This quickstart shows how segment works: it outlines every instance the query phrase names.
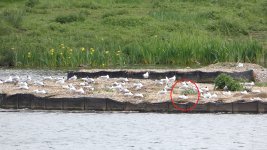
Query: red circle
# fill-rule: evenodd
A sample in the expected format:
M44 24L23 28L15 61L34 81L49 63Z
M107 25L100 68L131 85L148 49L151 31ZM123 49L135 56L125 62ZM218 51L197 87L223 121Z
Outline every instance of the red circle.
M172 103L172 104L174 107L174 108L183 112L188 112L193 110L196 106L197 105L200 98L200 92L198 87L194 81L186 79L179 79L181 80L177 80L172 86L172 88L170 92L170 96ZM175 104L173 99L172 96L173 91L175 86L176 86L177 83L183 82L184 81L189 81L194 84L198 92L198 97L196 101L193 106L189 107L191 108L187 108L185 109L180 107Z

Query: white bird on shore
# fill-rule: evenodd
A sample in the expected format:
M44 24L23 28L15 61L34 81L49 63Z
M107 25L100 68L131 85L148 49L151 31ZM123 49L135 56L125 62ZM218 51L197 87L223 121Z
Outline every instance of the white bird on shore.
M28 85L22 85L18 87L18 89L27 90L29 89Z
M27 75L27 77L26 81L28 82L32 80L31 76Z
M170 83L171 82L175 82L176 80L176 76L174 75L173 77L169 78Z
M40 86L44 86L44 82L40 81L36 81L35 80L34 85Z
M166 79L162 79L159 81L164 82L167 84L169 82L169 78L167 77L164 78Z
M107 76L101 76L98 78L102 79L106 79L106 80L110 78L109 75L105 75Z
M62 85L62 88L65 89L69 89L69 86L67 85Z
M232 94L231 91L226 91L228 92L223 92L223 95L228 95L228 96Z
M94 91L94 87L90 85L86 86L85 86L82 88L88 89L92 91Z
M18 85L21 86L28 86L27 82L19 82Z
M32 91L37 94L46 94L48 93L44 90L37 90L39 89Z
M182 82L182 86L179 88L184 89L188 89L190 87L186 82Z
M86 82L91 83L95 82L96 81L92 78L87 77L85 78L81 78L82 80Z
M228 87L226 86L224 86L223 90L226 91L228 91Z
M155 80L155 84L158 85L163 85L165 83L163 81L159 80Z
M12 83L13 81L12 77L10 75L9 78L4 81L4 83Z
M127 88L123 88L119 90L121 91L119 92L125 93L129 93L130 92Z
M85 94L85 90L84 92L83 88L79 88L81 89L75 90L75 92L81 94Z
M252 82L246 82L242 84L245 86L255 86L255 84L252 80Z
M147 72L144 74L143 75L144 78L148 78L149 77L149 73Z
M77 80L77 76L75 75L68 79L69 81L73 81Z
M164 88L164 89L158 92L158 94L164 95L167 94L168 90L167 92L167 89Z
M65 83L65 79L64 78L57 81L56 80L56 84L64 84Z
M129 93L124 93L124 96L131 96L135 95L131 92L127 92Z
M52 76L46 76L42 78L44 79L42 80L53 80Z
M261 91L259 90L252 90L252 93L261 93Z
M239 93L246 95L249 93L245 90L243 91L242 91Z
M200 89L204 92L208 92L209 90L209 89L206 85L206 87Z
M89 84L88 82L83 82L78 85L82 86L85 86Z
M130 80L127 78L119 78L118 81L121 82L128 82Z
M67 89L71 92L75 92L76 90L76 88L71 84L67 85L69 86L69 89Z
M252 98L249 100L255 101L259 101L263 100L259 97L254 97L256 98Z
M4 83L3 80L0 79L0 84L3 84Z
M239 63L238 62L237 67L240 68L244 67L244 64L243 63Z
M139 93L134 94L134 97L139 98L143 98L144 97L143 94Z
M20 81L20 77L17 75L16 75L12 77L12 81L15 82L19 82Z
M188 96L184 95L179 95L178 98L183 99L188 99Z

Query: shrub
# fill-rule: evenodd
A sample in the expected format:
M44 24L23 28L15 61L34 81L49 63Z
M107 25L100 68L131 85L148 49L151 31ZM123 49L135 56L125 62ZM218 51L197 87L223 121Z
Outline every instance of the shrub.
M15 9L13 10L4 10L2 14L3 19L14 27L16 28L20 28L23 20L24 12L24 11L19 10Z
M220 74L215 80L215 85L216 89L223 89L226 85L228 88L228 90L233 91L238 91L243 89L243 88L239 82L235 80L230 76L225 74Z
M62 24L74 22L79 21L84 21L85 19L85 18L82 14L76 15L71 14L69 15L62 15L57 17L55 21Z
M13 50L3 50L1 51L0 52L0 66L14 66L15 62L14 63L14 58L15 54Z
M25 4L25 6L32 8L39 3L39 0L28 0Z

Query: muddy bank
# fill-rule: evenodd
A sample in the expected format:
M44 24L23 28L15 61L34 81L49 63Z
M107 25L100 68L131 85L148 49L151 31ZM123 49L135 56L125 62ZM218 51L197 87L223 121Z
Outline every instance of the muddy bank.
M145 102L136 104L128 102L121 102L107 98L82 97L76 98L58 98L40 97L30 94L18 94L12 95L0 94L0 107L4 109L24 109L26 108L36 110L68 110L91 111L125 111L148 112L176 113L181 113L182 111L176 109L170 101L166 102L158 103L149 103ZM199 104L191 111L186 112L188 113L216 113L220 112L225 113L267 113L267 102L258 101L246 102L241 100L229 103L211 102ZM176 103L177 106L186 110L190 109L194 103Z

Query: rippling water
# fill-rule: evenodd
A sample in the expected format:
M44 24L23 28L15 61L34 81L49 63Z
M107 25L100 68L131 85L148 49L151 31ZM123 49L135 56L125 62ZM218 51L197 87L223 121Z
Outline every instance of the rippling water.
M180 149L209 149L213 150L218 149L260 149L265 150L267 146L267 115L250 115L228 114L167 114L145 113L74 113L52 112L26 112L0 112L0 149L7 150L12 149L35 150L58 149L62 150L73 149L85 150L94 149L123 149L121 150L130 149Z

